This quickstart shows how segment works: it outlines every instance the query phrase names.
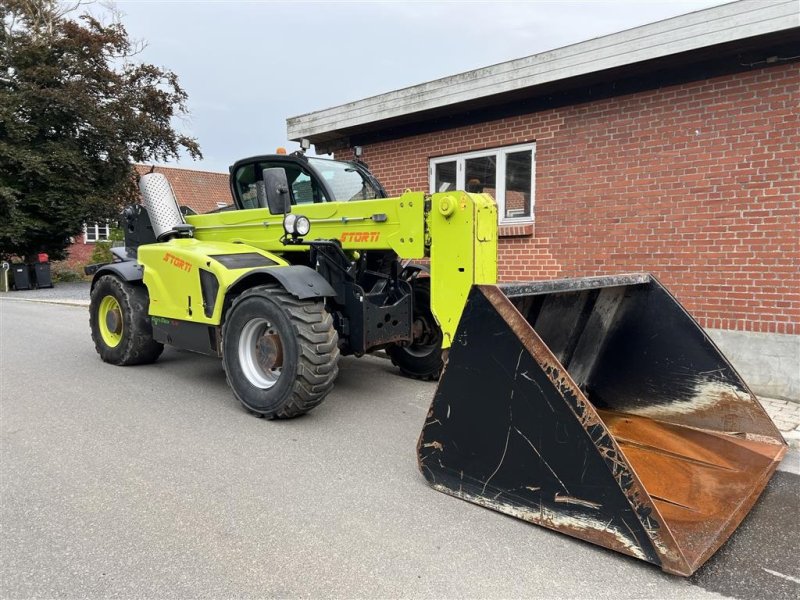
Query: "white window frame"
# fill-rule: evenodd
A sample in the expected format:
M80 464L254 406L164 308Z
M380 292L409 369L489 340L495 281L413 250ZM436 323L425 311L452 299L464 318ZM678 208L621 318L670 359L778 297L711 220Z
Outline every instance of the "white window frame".
M111 223L107 222L103 224L96 222L92 224L88 224L84 223L83 230L83 238L84 244L91 243L95 243L99 241L109 241L110 237ZM101 233L104 229L104 237L101 237Z
M466 189L465 174L465 160L474 158L489 157L495 157L497 167L496 180L496 200L498 209L499 221L502 224L532 223L535 218L535 191L536 169L536 142L477 151L468 152L433 158L429 160L429 188L431 193L438 192L435 188L435 169L438 164L452 162L457 162L456 181L456 189L461 190ZM531 172L531 215L518 217L505 217L506 154L530 150L532 159Z

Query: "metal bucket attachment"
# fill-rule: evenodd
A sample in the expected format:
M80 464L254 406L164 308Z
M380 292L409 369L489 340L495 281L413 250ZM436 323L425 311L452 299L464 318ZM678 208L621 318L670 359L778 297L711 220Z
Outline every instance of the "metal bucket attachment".
M651 275L641 274L517 284L473 286L418 445L419 468L434 488L454 496L648 561L673 574L690 575L724 543L751 508L787 450L785 442L751 391L704 332L673 297Z

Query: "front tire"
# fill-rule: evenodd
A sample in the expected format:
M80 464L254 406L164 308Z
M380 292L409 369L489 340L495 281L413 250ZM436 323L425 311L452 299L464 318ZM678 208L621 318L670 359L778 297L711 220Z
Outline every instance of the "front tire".
M338 337L331 317L320 300L298 300L275 283L251 288L236 298L227 315L223 327L223 362L228 382L236 397L248 409L267 418L291 418L306 413L320 404L331 390L338 372Z
M150 299L144 286L129 284L112 275L103 275L98 280L91 291L90 310L90 329L96 350L104 362L120 366L124 366L151 363L158 359L163 350L163 345L153 339L151 323L148 312Z
M386 350L394 365L400 369L401 373L409 377L422 380L437 380L441 374L444 364L441 344L443 338L441 330L432 313L430 306L430 279L413 278L412 282L413 298L414 339L407 345L391 344Z

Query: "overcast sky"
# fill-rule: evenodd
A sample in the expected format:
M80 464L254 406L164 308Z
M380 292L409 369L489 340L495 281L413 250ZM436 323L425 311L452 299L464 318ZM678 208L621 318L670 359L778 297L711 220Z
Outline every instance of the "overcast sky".
M182 159L177 166L223 172L236 159L255 154L272 152L279 146L295 149L297 144L286 141L286 118L450 75L533 54L719 4L728 0L617 1L419 2L414 1L332 2L215 2L119 0L115 3L130 36L148 43L140 59L174 70L189 95L190 118L178 126L199 140L205 160Z

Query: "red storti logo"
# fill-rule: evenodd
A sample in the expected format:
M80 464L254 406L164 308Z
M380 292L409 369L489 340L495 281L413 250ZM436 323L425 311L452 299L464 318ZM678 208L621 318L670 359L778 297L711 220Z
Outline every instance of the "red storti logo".
M192 267L191 263L176 256L170 253L166 253L164 256L163 261L169 263L173 266L187 272L190 272Z
M343 232L340 237L340 241L345 242L351 242L355 243L360 242L378 242L381 233L374 231L367 231L365 232Z

